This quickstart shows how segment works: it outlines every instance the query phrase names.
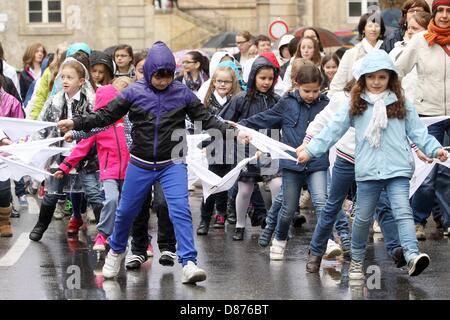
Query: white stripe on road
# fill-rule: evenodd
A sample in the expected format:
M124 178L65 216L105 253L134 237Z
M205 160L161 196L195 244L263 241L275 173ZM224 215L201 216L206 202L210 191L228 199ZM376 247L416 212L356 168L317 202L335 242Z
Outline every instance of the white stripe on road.
M29 239L29 233L22 233L19 237L18 239L11 248L0 260L0 267L9 267L14 265L20 258L27 248L31 241Z

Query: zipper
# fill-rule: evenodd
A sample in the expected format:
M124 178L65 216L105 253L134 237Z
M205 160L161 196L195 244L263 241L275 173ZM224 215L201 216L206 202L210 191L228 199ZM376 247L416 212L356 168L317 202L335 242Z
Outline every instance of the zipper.
M444 53L444 115L447 116L447 95L447 88L446 84L447 80L447 56L445 50Z
M104 172L107 168L107 166L109 158L109 152L107 152L106 160L104 168Z
M118 149L119 157L119 179L121 179L121 174L122 162L120 146L120 142L118 136L115 124L113 127L114 129L116 141Z
M160 96L158 93L158 105L157 116L154 133L154 146L153 150L154 154L154 161L156 164L156 156L157 146L158 130L160 119L160 109L161 105L160 100Z

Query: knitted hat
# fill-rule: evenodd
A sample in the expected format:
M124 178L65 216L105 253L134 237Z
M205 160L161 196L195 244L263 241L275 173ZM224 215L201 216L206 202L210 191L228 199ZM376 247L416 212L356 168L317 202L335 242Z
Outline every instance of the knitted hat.
M94 65L98 64L102 64L106 66L111 73L111 76L115 75L114 74L114 67L112 59L109 55L103 52L99 51L93 51L89 58L91 67Z
M436 12L438 6L443 5L450 6L450 0L434 0L432 4L432 11L433 13Z

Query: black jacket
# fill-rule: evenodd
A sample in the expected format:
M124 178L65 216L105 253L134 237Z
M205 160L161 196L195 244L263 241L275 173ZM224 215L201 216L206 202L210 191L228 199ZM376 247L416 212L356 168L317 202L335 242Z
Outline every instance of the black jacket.
M92 114L73 117L74 129L88 131L96 127L104 127L117 121L127 114L133 126L131 135L133 141L130 152L132 156L131 162L143 168L154 169L158 165L154 163L184 157L186 149L185 124L186 114L192 121L202 121L203 129L216 128L224 133L230 126L211 115L196 96L183 84L175 80L164 90L158 90L151 85L151 78L157 69L175 70L175 60L170 50L161 42L156 42L150 50L144 66L144 79L138 81L127 88L114 100L105 107Z

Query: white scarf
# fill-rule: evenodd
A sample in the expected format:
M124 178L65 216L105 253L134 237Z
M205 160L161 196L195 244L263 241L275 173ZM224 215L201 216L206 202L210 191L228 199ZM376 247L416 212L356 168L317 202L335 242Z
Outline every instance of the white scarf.
M227 96L223 97L223 98L218 94L216 90L215 89L214 93L213 93L218 103L222 106L224 106L226 103L228 99L227 100Z
M362 38L364 39L361 41L363 48L366 53L366 54L371 52L371 51L380 49L381 46L383 42L382 40L378 40L374 47L372 46L366 38Z
M378 94L373 94L367 91L365 92L374 105L372 117L366 130L364 134L364 137L369 143L372 147L377 148L380 146L381 134L381 129L387 128L388 121L386 107L384 100L388 95L390 91L388 90Z

